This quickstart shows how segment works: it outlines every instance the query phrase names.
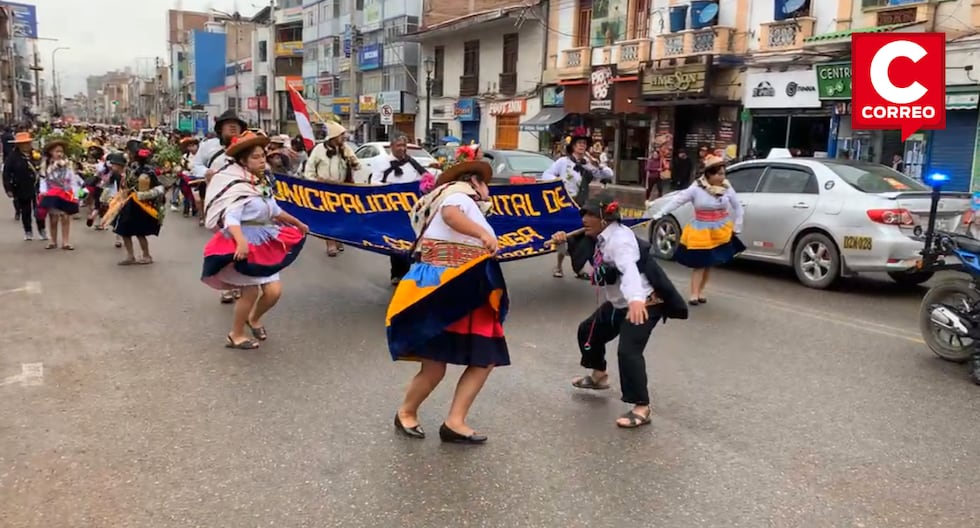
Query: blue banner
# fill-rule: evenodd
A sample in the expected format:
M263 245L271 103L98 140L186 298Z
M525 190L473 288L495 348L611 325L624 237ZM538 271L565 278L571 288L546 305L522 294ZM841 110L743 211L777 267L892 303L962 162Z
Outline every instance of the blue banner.
M36 6L32 5L8 2L0 2L0 6L6 7L10 10L12 21L12 37L19 38L35 39L38 37L37 30L37 25Z
M276 175L276 198L282 208L309 226L312 234L378 253L389 255L410 251L415 239L408 214L419 196L417 183L394 184L382 186L370 186L324 183ZM582 226L579 210L559 180L531 184L495 185L490 187L495 212L488 220L498 236L499 260L516 260L552 252L553 248L546 244L557 231L572 231Z
M382 46L379 44L367 44L360 49L359 64L361 70L364 71L376 70L382 67Z

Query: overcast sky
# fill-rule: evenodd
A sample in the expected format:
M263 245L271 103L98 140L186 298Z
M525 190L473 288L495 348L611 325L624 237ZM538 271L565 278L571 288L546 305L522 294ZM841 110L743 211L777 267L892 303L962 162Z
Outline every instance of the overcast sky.
M51 51L58 47L72 48L57 52L56 65L63 92L66 96L85 90L85 77L130 66L135 70L148 67L157 55L166 61L167 9L177 8L205 12L212 8L228 12L238 10L244 15L252 15L268 2L263 0L127 0L10 0L19 3L35 4L37 8L38 36L44 38L57 38L57 42L39 40L45 83L50 83Z

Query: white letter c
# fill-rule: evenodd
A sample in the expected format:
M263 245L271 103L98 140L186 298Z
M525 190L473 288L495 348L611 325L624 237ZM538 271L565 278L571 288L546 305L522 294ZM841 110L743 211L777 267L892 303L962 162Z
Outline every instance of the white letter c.
M914 42L902 40L889 43L879 49L872 60L869 73L873 87L878 94L890 103L899 105L911 103L918 100L926 94L928 90L916 80L909 86L904 88L895 86L890 79L888 71L893 61L898 58L907 58L916 63L928 54L921 45Z

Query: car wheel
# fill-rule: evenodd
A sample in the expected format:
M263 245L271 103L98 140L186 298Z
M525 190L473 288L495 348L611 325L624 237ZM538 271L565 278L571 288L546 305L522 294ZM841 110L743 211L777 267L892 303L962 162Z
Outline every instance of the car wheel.
M803 237L798 243L794 252L793 268L800 282L807 287L818 289L826 289L831 287L840 277L841 262L839 252L831 239L822 233L812 233Z
M672 217L668 216L654 222L651 222L648 235L648 239L655 257L666 260L672 260L678 248L681 233L681 229L677 221Z
M911 286L919 285L931 279L935 273L931 272L888 272L889 277L900 285Z

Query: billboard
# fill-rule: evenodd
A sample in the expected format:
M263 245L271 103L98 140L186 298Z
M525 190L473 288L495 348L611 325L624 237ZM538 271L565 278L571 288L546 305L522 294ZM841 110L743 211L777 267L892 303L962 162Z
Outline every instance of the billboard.
M37 25L36 6L32 5L6 2L0 2L0 5L6 7L10 10L14 37L33 39L37 39Z

